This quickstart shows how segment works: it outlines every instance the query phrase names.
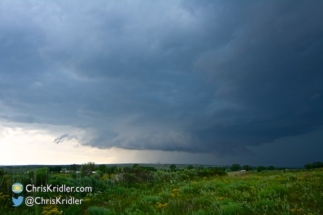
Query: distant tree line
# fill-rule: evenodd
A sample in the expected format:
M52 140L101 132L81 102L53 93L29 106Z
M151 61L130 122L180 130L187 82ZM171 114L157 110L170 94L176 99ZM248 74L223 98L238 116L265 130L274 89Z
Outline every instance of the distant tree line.
M308 169L323 168L323 163L321 162L320 162L316 161L318 162L308 163L303 166L307 169Z
M254 168L249 165L245 165L241 167L240 164L233 164L230 169L231 171L235 171L244 170L248 171L256 169L259 172L263 171L261 170L267 170L265 169L271 170L275 170L275 167L274 166L270 166L267 168L263 166L259 166L256 168L254 166Z
M240 164L232 164L231 168L229 169L232 171L247 170L245 171L254 170L258 170L256 171L261 172L263 170L274 170L277 169L273 166L270 166L267 168L263 166L253 167L252 167L248 165L240 166ZM305 169L312 169L319 168L323 168L323 162L322 162L316 161L318 162L308 163L304 165ZM284 170L287 168L277 168L280 170Z

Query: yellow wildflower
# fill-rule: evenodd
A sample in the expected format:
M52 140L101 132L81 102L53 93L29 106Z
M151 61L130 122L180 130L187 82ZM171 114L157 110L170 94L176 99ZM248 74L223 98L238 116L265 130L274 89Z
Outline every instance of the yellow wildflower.
M180 193L179 189L175 188L171 191L170 196L173 198L177 196L180 196Z
M90 202L90 198L86 198L82 201L85 202Z
M62 215L62 212L58 211L58 207L55 205L45 205L47 206L43 207L43 211L42 211L41 215Z
M6 195L1 192L0 193L0 200L4 200L10 197L8 196L10 195Z
M160 209L167 207L168 203L165 203L163 204L159 202L158 201L156 206L159 210Z

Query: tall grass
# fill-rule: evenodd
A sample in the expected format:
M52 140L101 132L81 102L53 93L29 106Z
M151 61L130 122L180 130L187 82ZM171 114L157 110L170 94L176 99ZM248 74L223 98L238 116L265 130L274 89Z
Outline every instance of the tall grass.
M288 172L274 171L250 172L244 175L238 176L221 176L199 177L190 170L189 175L185 175L184 171L177 173L167 173L155 172L152 181L130 184L118 183L106 178L96 179L90 177L82 179L65 178L62 181L71 185L76 184L80 185L95 186L94 193L88 194L81 194L77 197L85 199L81 206L71 205L57 205L58 211L62 214L85 214L92 215L121 214L128 215L161 214L165 215L178 214L189 214L194 215L199 214L240 215L245 214L249 215L282 214L295 214L318 215L323 214L323 169L315 169L317 170ZM11 205L10 196L2 192L0 195L0 214L30 214L43 215L45 210L50 211L44 206L35 206L30 208L23 206L14 209ZM59 183L57 178L52 181ZM53 215L54 212L45 214Z

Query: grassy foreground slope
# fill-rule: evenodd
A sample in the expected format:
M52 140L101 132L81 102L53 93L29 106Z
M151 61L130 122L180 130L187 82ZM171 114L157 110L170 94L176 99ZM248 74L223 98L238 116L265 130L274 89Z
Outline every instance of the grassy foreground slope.
M197 181L170 181L166 183L158 183L152 186L141 186L137 188L133 188L123 189L120 187L111 188L109 193L90 198L88 203L92 202L98 205L103 201L103 206L118 214L229 214L323 214L323 170L318 170L309 172L295 172L291 173L281 172L254 173L233 177L226 176L222 177L205 178Z
M248 172L245 174L234 176L225 176L199 177L189 176L179 172L169 173L155 172L151 181L147 182L130 184L118 183L106 178L105 175L99 179L94 179L89 177L85 177L90 185L97 188L93 193L89 193L82 197L85 201L80 205L54 205L34 206L29 208L25 206L13 209L6 206L5 197L0 197L0 214L68 214L66 215L81 214L97 215L104 214L131 214L135 215L152 214L190 214L198 215L207 214L240 215L245 214L249 215L256 214L262 215L269 214L299 214L316 215L323 214L323 169L309 170L288 172L276 171ZM73 179L69 176L64 183L83 183L80 181L72 181L77 179Z

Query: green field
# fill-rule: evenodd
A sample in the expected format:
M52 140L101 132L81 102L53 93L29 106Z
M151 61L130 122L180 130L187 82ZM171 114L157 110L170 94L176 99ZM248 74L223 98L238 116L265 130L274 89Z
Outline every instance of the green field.
M137 166L124 172L117 183L114 179L118 172L109 174L97 173L87 176L73 174L49 173L41 175L38 179L38 185L45 183L57 185L64 184L68 186L89 186L93 188L93 193L33 193L32 195L47 198L53 198L59 195L65 197L72 196L83 199L83 203L79 205L37 205L30 207L24 205L14 208L11 201L11 183L18 181L25 185L30 183L30 178L25 174L12 175L2 173L0 197L0 214L37 214L41 215L60 214L74 215L83 214L95 215L106 214L132 214L136 215L151 214L219 214L228 215L257 214L261 215L268 214L299 214L316 215L323 214L323 169L309 170L293 170L287 171L277 170L251 171L236 175L231 173L227 174L219 169L184 169L171 172L163 170L153 171L144 170ZM44 169L40 169L37 174L41 174ZM25 197L32 194L24 192ZM37 179L35 173L33 178Z

